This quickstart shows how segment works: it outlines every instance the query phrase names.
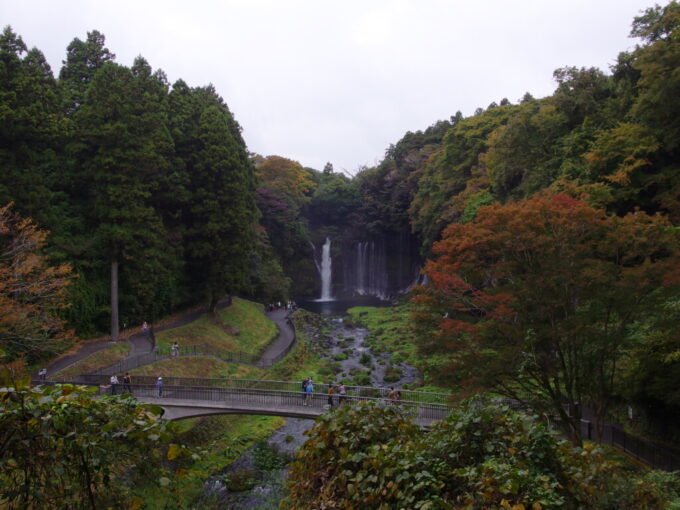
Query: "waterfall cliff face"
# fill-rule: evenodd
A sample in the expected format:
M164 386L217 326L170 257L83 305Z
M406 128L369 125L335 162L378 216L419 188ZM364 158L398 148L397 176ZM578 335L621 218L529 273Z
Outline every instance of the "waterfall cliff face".
M322 249L321 261L319 265L319 269L321 281L321 294L319 301L333 301L332 292L332 268L331 245L331 241L329 237L327 237L323 246Z
M367 296L388 300L409 291L414 284L420 283L420 259L418 253L418 243L408 235L388 237L376 237L361 241L332 240L328 235L323 244L313 245L314 259L317 269L319 289L317 301L327 301L342 300L354 297Z
M417 252L417 245L408 235L390 238L388 237L374 238L351 244L343 249L342 272L343 291L345 295L364 296L371 296L386 300L406 292L413 286L420 274L420 262Z
M374 296L384 300L389 298L389 278L387 268L387 262L385 250L385 243L372 240L358 243L355 246L345 258L344 277L344 287L346 292L362 296Z

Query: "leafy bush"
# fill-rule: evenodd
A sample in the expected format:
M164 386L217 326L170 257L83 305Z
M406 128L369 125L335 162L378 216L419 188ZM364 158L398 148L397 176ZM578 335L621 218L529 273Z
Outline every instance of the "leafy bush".
M386 368L385 373L383 380L386 382L395 382L401 379L402 375L402 371L400 367L396 366L390 366Z
M159 419L161 408L140 404L131 396L106 396L96 399L92 388L68 385L29 387L11 379L5 372L0 378L0 488L0 506L8 508L106 508L110 503L119 508L128 507L130 503L123 487L115 477L122 467L137 464L149 473L159 464L165 443L171 438L172 427ZM176 460L185 456L185 449L172 443L166 452L168 460Z
M359 386L370 386L371 382L371 380L370 373L366 372L361 372L354 375L353 380L354 385Z
M226 485L229 490L235 492L239 492L252 489L257 483L258 474L254 469L246 468L238 469L230 473L226 480Z
M364 352L361 356L359 360L360 363L367 366L371 364L372 362L372 358L370 354L366 352Z
M424 434L392 406L362 403L338 409L334 414L321 416L291 467L288 499L283 503L286 509L322 508L345 509L356 508L463 509L518 508L535 510L553 508L572 510L589 508L601 510L661 509L678 497L680 491L676 477L650 473L642 477L615 461L607 460L599 448L575 449L559 439L537 419L513 411L505 406L474 399L453 410L449 416L434 426L429 434Z
M255 468L261 471L269 471L283 468L289 460L286 456L281 454L278 449L268 444L267 441L260 441L253 447L253 457Z
M344 352L342 352L334 355L333 358L334 360L339 361L347 360L348 358L348 354Z

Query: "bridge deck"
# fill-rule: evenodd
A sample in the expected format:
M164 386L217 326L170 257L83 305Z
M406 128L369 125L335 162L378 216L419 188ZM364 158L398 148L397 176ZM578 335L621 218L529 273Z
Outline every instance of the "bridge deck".
M131 393L142 402L159 405L165 409L164 417L171 420L215 414L261 414L313 419L329 410L328 396L320 393L314 394L307 398L300 392L260 389L246 389L179 386L164 386L161 397L155 385L144 385L134 384L129 386L121 385L117 390ZM395 404L406 416L410 417L417 423L424 426L429 426L446 415L450 409L448 405L401 401ZM386 399L365 397L347 396L343 402L343 406L359 401L372 401L391 405ZM340 405L339 398L336 394L333 400L334 406Z

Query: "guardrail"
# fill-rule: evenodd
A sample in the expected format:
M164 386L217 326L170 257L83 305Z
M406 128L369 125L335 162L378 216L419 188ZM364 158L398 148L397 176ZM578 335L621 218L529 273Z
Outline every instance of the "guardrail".
M169 384L165 380L161 390L154 384L136 383L127 385L121 384L106 388L100 388L100 393L129 393L136 397L183 400L193 402L224 402L232 404L237 408L266 409L270 411L298 409L303 406L320 409L328 409L328 395L321 393L314 393L308 396L298 391L291 391L270 389L210 387L202 386L178 386ZM391 402L384 398L352 395L346 395L342 400L339 395L334 395L333 399L334 405L346 405L358 402L373 402L396 406L404 413L416 418L431 421L441 419L447 415L450 409L448 405L407 401Z
M656 469L671 471L680 470L680 455L629 434L619 426L607 423L603 425L602 443L614 446ZM594 433L594 423L588 420L581 420L581 431L583 439L596 440Z
M212 379L163 376L164 386L183 387L216 388L228 390L250 390L283 391L289 392L301 398L302 392L301 383L285 381L238 379ZM400 390L401 395L400 402L405 402L421 404L429 404L449 406L449 394L421 392L408 390ZM361 386L346 386L346 396L351 397L383 400L387 398L390 388L381 388ZM83 382L93 385L108 385L111 377L107 374L84 374L79 376ZM156 381L156 376L148 376L134 375L133 382L140 385L154 385ZM316 394L325 396L329 385L314 383ZM120 376L124 372L118 372L119 380L123 381Z

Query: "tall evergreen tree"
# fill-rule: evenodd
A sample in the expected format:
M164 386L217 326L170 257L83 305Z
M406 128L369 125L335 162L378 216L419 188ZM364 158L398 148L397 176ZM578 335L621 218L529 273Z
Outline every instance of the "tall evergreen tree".
M131 70L110 62L103 66L96 74L86 94L84 103L75 116L82 145L78 150L79 166L82 178L88 181L91 199L88 204L89 231L94 233L96 242L91 255L100 260L106 260L111 273L111 336L116 341L118 334L118 280L119 264L124 268L121 280L125 285L125 312L129 318L139 319L146 314L154 315L158 311L159 285L170 280L164 229L160 216L153 206L153 194L158 188L159 177L167 171L172 151L172 143L165 125L164 97L165 91L163 81L152 75L150 67L139 57Z
M105 46L105 36L96 30L87 33L85 42L76 37L67 47L67 56L59 76L60 84L63 88L66 112L71 113L82 105L88 88L98 70L105 64L115 60L115 54L111 53Z
M30 215L41 224L50 226L50 207L52 192L49 187L49 178L57 165L56 151L62 138L62 124L59 112L59 96L57 86L50 67L41 52L35 48L28 50L22 39L7 26L0 37L0 169L0 205L12 201L16 202L15 209L25 215Z
M244 289L248 282L249 262L254 246L254 225L257 215L254 197L255 183L253 171L239 127L228 108L212 86L190 89L182 82L177 82L171 95L172 124L177 150L189 179L188 186L190 197L183 214L186 222L185 247L190 279L194 286L204 290L211 311L214 312L218 300L225 295Z

